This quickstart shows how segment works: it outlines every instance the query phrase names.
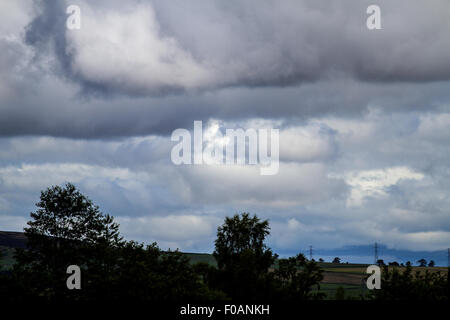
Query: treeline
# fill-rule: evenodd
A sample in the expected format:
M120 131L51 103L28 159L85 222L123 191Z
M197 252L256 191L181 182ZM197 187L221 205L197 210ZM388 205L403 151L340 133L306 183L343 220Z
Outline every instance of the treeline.
M281 259L264 243L270 231L269 223L246 213L225 218L223 225L218 228L214 256L217 261L217 267L204 263L191 264L188 258L177 251L163 252L155 243L145 246L134 241L126 241L120 236L119 226L110 215L104 214L70 182L63 187L55 186L41 192L41 197L25 231L28 240L26 249L16 249L16 263L11 271L0 275L0 298L3 302L10 301L38 300L47 301L120 301L196 301L219 300L283 300L290 301L320 299L326 297L320 291L320 283L323 279L323 271L316 262L307 260L302 254L286 259ZM436 274L413 275L409 269L402 274L397 271L383 273L382 289L360 298L365 299L448 299L448 277ZM67 268L71 265L79 266L81 273L80 289L69 290Z

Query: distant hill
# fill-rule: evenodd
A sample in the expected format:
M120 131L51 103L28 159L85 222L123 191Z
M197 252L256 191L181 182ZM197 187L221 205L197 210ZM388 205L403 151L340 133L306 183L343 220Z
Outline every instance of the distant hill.
M386 262L396 261L400 263L404 263L408 260L417 265L417 260L423 258L429 261L434 260L437 266L447 266L447 250L431 251L416 251L393 249L379 243L379 258ZM332 261L334 257L340 257L342 262L369 264L373 263L373 245L361 245L357 246L348 246L332 249L322 249L318 248L314 250L314 259L322 258L326 261ZM27 239L23 232L12 232L0 231L0 247L15 248L25 248ZM205 262L216 266L216 262L212 254L202 253L184 253L190 258L193 263L198 262ZM294 255L293 253L285 254L280 252L281 256L290 256ZM304 252L305 256L308 256L308 252Z
M383 259L385 263L396 261L399 263L405 263L410 260L415 265L417 265L417 261L422 258L426 259L427 261L434 260L436 266L447 266L447 249L434 251L415 251L391 248L389 248L385 245L379 243L378 248L378 255L379 259ZM318 249L314 250L314 253L317 258L321 257L326 261L332 261L333 257L340 257L342 262L359 263L374 264L374 249L373 245L358 245L356 246L347 246L339 248L329 249Z
M0 246L12 248L25 248L26 246L27 239L24 233L22 232L12 232L0 231Z
M27 240L26 236L21 232L10 232L0 231L0 272L6 270L11 269L15 261L14 258L15 248L25 248Z

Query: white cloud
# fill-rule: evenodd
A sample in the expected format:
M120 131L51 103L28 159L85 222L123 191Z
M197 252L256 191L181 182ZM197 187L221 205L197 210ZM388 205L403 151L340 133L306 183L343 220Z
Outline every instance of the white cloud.
M138 93L176 88L194 89L200 86L207 86L210 80L208 70L194 59L189 52L180 47L176 39L162 35L159 25L152 7L148 4L142 4L120 12L107 10L95 10L87 3L83 3L82 8L82 26L80 30L67 30L66 35L70 43L67 51L73 55L72 68L75 74L90 82L107 84L119 90L133 90Z
M282 161L309 162L319 162L328 160L336 156L337 149L331 133L326 131L318 124L313 123L306 126L290 128L280 131L280 157Z
M311 163L301 164L295 163L281 163L278 174L271 176L260 176L258 166L240 166L236 165L226 166L187 166L178 168L185 182L180 188L188 187L191 202L210 203L231 203L242 206L263 205L278 207L290 207L303 204L304 205L331 198L340 197L345 190L345 186L341 180L327 177L326 168L322 163Z
M142 175L138 175L131 173L127 168L109 168L98 166L94 166L82 164L54 164L49 163L41 165L29 164L24 164L20 166L9 166L0 168L0 175L3 189L13 189L30 190L43 189L49 186L63 183L69 181L76 183L81 181L86 178L93 177L98 177L106 179L110 181L132 179L142 179Z
M8 215L0 214L0 227L1 225L0 231L22 231L24 226L25 227L28 220L24 217L13 215ZM1 203L1 198L0 201ZM0 208L1 210L1 205Z
M1 15L0 24L0 36L16 36L21 33L26 24L29 22L30 17L33 7L33 0L22 0L18 1L0 1L0 11Z
M189 250L195 247L201 246L205 247L205 242L209 242L215 236L216 226L221 222L218 218L211 216L187 214L179 215L155 216L147 216L133 217L121 216L116 219L119 223L121 227L120 229L127 239L134 239L145 240L146 242L157 241L159 245L165 249L169 248L174 249Z
M420 180L424 178L423 174L406 167L393 167L389 168L376 170L369 170L350 172L344 175L346 181L351 187L351 193L347 201L347 206L362 206L365 197L383 198L388 197L387 188L396 184L402 179L415 180Z

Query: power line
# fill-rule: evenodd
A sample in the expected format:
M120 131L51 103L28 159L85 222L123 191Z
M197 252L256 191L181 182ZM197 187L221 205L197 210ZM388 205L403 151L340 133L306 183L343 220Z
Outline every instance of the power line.
M448 268L450 271L450 248L448 248Z
M378 260L378 246L376 242L375 241L374 250L374 263L377 264Z

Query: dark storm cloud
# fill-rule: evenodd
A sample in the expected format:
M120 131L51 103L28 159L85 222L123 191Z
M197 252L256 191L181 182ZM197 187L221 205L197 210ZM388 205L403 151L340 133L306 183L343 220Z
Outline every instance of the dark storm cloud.
M383 30L368 31L365 25L367 2L267 1L263 2L201 1L188 4L182 1L140 1L129 7L118 1L76 2L82 9L82 30L68 31L65 26L66 4L62 1L36 1L33 17L16 30L16 40L12 41L7 33L0 40L1 49L0 66L3 77L0 81L0 136L47 135L77 138L112 138L153 134L167 135L177 128L191 128L194 120L222 119L226 121L244 121L251 118L280 119L282 126L324 116L358 117L367 113L370 106L389 111L427 110L431 112L448 110L450 95L449 84L448 80L449 67L448 2L434 1L428 6L413 3L392 5L390 1L381 1ZM26 44L20 42L21 33Z

